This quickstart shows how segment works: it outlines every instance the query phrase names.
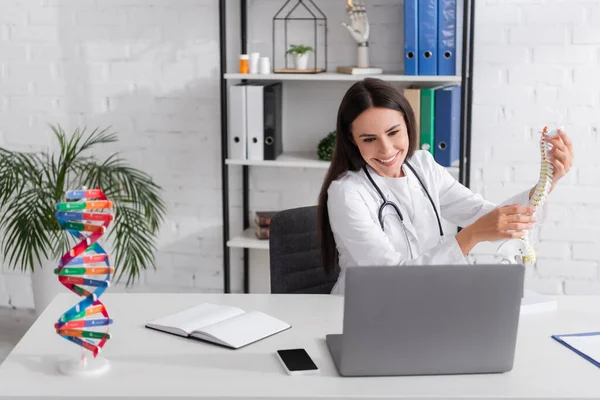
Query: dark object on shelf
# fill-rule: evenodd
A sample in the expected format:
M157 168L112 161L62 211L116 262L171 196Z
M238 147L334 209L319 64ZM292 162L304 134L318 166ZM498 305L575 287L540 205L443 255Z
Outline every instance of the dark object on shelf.
M272 218L278 211L258 211L256 212L255 213L255 217L254 222L259 226L264 227L268 227Z
M273 50L272 59L274 73L320 73L327 71L327 18L318 6L311 0L296 0L294 4L291 0L287 0L274 16L272 23L272 46ZM309 62L306 68L298 69L288 65L288 53L290 49L289 38L289 25L297 21L303 21L299 24L312 26L313 34L312 46L312 63ZM276 28L283 23L283 40L276 35ZM284 56L284 67L278 67L278 58ZM297 43L301 42L305 43L309 41L303 38L292 40ZM323 41L320 47L319 40ZM284 47L280 48L282 42Z
M319 159L325 161L331 161L335 145L336 139L336 132L332 131L324 138L320 140L318 145L317 152Z

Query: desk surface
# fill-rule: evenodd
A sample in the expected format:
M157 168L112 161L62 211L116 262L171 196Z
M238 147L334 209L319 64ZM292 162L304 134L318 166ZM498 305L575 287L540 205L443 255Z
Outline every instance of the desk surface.
M324 339L327 333L341 333L343 304L342 297L327 295L115 294L108 293L101 298L115 321L111 328L112 336L101 354L111 362L111 369L102 376L83 378L65 376L56 370L57 359L66 355L81 355L80 348L55 334L53 328L54 321L77 301L73 294L61 294L55 299L24 336L0 367L0 397L21 395L50 396L70 395L82 398L86 396L190 396L206 398L456 398L600 398L600 369L551 339L550 334L600 330L600 297L565 297L560 299L558 311L521 316L514 369L504 374L437 376L349 378L338 376ZM291 329L238 350L233 350L144 328L145 322L205 301L240 306L246 309L259 309L292 324ZM273 355L276 349L304 347L320 367L322 374L314 376L288 376Z

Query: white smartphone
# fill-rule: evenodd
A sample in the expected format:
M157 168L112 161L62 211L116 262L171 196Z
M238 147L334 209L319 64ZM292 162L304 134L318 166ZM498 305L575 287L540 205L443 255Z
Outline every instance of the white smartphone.
M315 374L319 372L318 368L307 352L303 349L286 349L284 350L278 350L276 353L278 358L289 375L304 375Z

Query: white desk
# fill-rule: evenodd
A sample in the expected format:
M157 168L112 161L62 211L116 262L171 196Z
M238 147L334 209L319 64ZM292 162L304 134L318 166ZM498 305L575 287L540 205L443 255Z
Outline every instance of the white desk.
M111 362L111 368L105 375L89 378L62 376L55 368L58 357L81 354L80 348L55 334L53 328L54 321L77 301L73 294L63 294L55 299L26 334L0 367L0 398L20 395L43 396L71 395L81 399L87 396L191 396L201 398L433 398L473 399L508 398L600 398L600 369L551 339L550 334L600 330L600 297L562 298L557 312L521 316L514 370L505 374L401 377L344 378L338 375L324 340L325 334L341 332L343 303L338 296L283 295L137 294L107 294L101 298L115 321L111 329L113 335L101 354ZM232 350L143 328L146 321L204 301L236 305L249 309L260 309L291 324L291 329L238 350ZM305 347L320 368L322 374L315 376L288 376L280 366L274 355L275 349Z

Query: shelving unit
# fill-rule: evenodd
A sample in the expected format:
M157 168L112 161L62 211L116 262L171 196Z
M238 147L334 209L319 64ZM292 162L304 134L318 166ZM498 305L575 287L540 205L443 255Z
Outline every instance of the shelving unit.
M333 72L322 72L324 73L312 74L251 74L229 73L224 74L224 78L228 80L267 80L290 81L356 81L361 80L367 77L372 77L384 79L391 82L402 82L419 85L419 87L437 86L447 84L456 84L461 82L461 76L413 76L389 74L373 75L352 75Z
M244 253L243 262L244 292L249 293L249 249L268 251L270 241L257 239L254 234L254 229L250 227L249 208L249 167L305 168L328 169L329 162L319 160L314 154L301 152L285 152L275 160L241 160L228 158L228 89L229 81L262 80L292 81L311 81L348 82L361 80L368 76L375 77L392 82L405 83L414 87L423 88L445 85L461 85L461 142L459 166L446 168L464 185L469 187L470 179L471 127L473 50L474 30L474 0L464 0L463 26L462 76L413 76L392 74L370 75L351 75L334 72L326 72L314 74L243 74L227 72L227 49L226 0L219 0L220 32L220 71L221 123L223 206L223 231L224 293L231 293L230 270L230 248L242 248ZM229 191L229 166L242 168L243 202L243 229L231 235L229 227L230 220ZM241 53L247 53L247 0L240 0L240 27Z

